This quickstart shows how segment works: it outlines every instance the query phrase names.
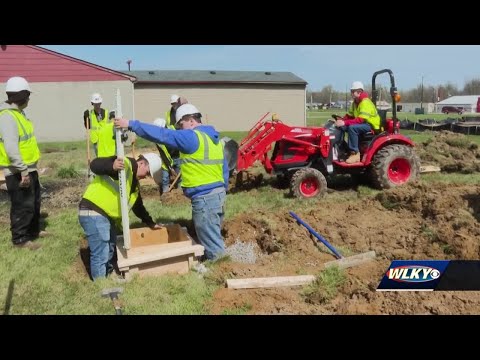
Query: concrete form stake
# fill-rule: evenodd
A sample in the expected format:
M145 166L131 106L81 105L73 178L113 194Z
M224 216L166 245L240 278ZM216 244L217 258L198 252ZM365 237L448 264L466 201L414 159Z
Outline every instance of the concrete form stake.
M123 237L124 241L124 245L123 245L126 250L130 250L130 244L129 219L128 212L129 212L127 195L126 186L126 177L125 170L123 169L119 171L119 180L120 202L122 221ZM122 141L122 134L123 130L119 128L116 131L116 152L117 158L122 159L125 157L124 150L124 145ZM123 117L120 91L121 90L117 89L116 94L116 117L119 118Z

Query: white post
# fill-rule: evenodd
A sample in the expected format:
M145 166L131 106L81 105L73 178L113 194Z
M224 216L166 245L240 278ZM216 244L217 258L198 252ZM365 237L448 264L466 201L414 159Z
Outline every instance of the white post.
M128 196L126 188L126 176L125 171L123 168L119 173L119 180L120 202L122 221L123 236L124 244L124 248L128 251L130 248L129 216L128 215L129 211L128 204ZM119 128L116 131L116 152L117 158L122 159L125 157L124 150L124 145L122 141L122 134L123 130ZM116 97L116 117L119 118L123 117L122 107L121 102L120 90L117 88Z

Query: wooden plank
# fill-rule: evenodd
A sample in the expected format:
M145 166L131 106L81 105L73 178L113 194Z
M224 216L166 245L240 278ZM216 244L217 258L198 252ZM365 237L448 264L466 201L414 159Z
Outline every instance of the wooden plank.
M440 172L441 170L441 168L437 166L427 165L420 167L420 173Z
M165 274L169 273L184 274L188 273L190 269L188 259L188 255L184 255L178 257L170 258L148 263L143 264L139 264L138 266L131 267L125 273L129 272L132 276L134 272L139 274L140 277L149 276L156 276Z
M227 279L226 282L227 288L236 289L268 288L283 287L288 286L298 286L308 284L315 280L315 276L311 275L302 275L300 276L290 276L278 277L258 278L234 279Z
M165 244L166 245L174 244L169 247L177 247L195 244L186 229L177 224L167 224L163 229L153 230L147 227L132 229L130 231L131 251L135 248L145 246ZM121 235L117 236L117 245L123 248L123 236Z
M191 245L174 248L165 248L165 245L153 245L149 246L145 246L129 250L127 258L125 251L118 247L117 248L118 266L121 271L124 268L136 265L183 255L188 255L201 256L204 252L204 247L200 245Z
M375 251L368 252L335 260L324 263L324 267L327 268L333 266L337 266L343 269L352 267L360 265L373 260L376 256Z
M165 227L157 230L153 230L147 227L142 228L130 229L130 233L131 247L135 247L151 245L169 243L168 231Z

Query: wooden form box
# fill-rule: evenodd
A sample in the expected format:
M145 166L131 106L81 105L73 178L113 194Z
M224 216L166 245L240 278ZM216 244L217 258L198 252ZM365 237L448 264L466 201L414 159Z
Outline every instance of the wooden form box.
M161 275L167 273L175 273L182 274L187 273L192 266L197 262L197 257L203 255L204 251L204 247L196 243L188 234L186 229L177 224L167 225L164 229L156 230L152 230L148 228L130 229L131 247L128 251L123 248L123 236L118 236L117 256L119 270L125 273L125 278L128 279L136 272L141 276L154 275Z

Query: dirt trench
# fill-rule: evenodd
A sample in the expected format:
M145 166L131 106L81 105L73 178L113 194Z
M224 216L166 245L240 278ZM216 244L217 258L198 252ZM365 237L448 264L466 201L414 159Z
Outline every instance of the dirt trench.
M373 262L346 270L346 282L340 287L337 295L328 301L316 301L315 297L302 295L302 288L294 287L288 288L237 290L222 288L215 295L212 305L212 313L222 313L227 309L244 308L253 314L480 314L480 292L388 293L375 291L383 275L392 260L427 259L480 259L480 186L426 185L418 183L382 192L375 199L356 200L346 203L330 203L324 208L320 202L316 211L296 212L300 217L336 247L350 255L375 250L378 257ZM260 255L256 264L245 264L225 262L218 265L211 277L219 283L228 278L245 278L311 274L315 275L322 271L323 263L335 259L325 247L317 241L287 213L278 214L259 212L255 216L243 214L224 223L224 233L227 247L236 241L256 242Z

